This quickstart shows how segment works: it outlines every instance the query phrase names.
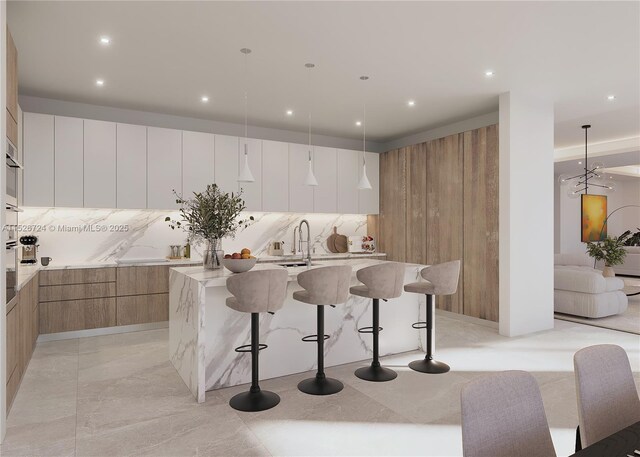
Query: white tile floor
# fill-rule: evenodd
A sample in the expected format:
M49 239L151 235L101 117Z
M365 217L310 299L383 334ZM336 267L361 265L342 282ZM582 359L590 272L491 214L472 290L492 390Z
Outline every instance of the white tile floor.
M384 363L400 372L398 378L390 383L368 383L353 376L354 369L362 364L352 364L329 369L328 374L344 381L345 389L337 395L326 397L309 396L299 392L295 385L309 373L264 381L261 387L279 392L283 400L275 409L259 413L238 413L227 405L228 398L247 387L241 386L209 393L205 404L197 405L168 360L167 330L161 330L38 344L32 360L9 417L7 436L0 452L1 456L78 455L108 456L143 455L163 456L300 455L423 455L438 456L461 455L459 391L463 384L478 374L509 369L522 369L532 372L539 382L558 456L572 453L577 418L572 356L581 347L602 343L619 344L627 350L637 382L640 386L640 336L558 320L554 330L516 338L501 338L493 328L438 315L437 357L450 364L453 371L444 375L426 375L406 369L406 363L422 355L414 353L385 358Z

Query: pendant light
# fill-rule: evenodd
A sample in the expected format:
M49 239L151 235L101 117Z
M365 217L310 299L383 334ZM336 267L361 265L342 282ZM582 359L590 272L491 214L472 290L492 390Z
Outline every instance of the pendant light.
M251 52L251 50L247 48L243 48L239 51L244 54L245 78L244 107L245 126L244 133L244 163L241 171L238 177L238 182L254 182L255 179L249 167L248 154L248 78L247 57Z
M366 169L366 93L365 96L365 100L363 104L363 165L362 174L359 182L357 188L360 190L372 190L371 184L367 176ZM366 81L370 78L367 76L362 76L359 78L363 81Z
M311 140L311 86L311 76L309 76L309 101L308 124L308 172L305 181L305 185L310 186L319 186L315 176L313 172L311 147L312 149ZM312 63L308 63L304 66L310 70L316 66Z

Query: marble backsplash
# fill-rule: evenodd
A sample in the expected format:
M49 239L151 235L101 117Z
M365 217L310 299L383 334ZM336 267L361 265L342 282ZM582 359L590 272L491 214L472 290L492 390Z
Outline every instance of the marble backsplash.
M185 244L187 235L180 229L172 230L164 219L168 216L175 220L179 214L175 211L96 209L26 208L19 216L20 235L36 235L39 240L39 256L51 256L55 265L83 263L112 262L118 259L164 258L170 254L170 245ZM335 225L341 235L365 235L367 231L367 215L279 213L245 213L244 217L252 215L256 221L246 229L237 233L235 239L224 239L222 248L229 253L248 247L256 256L267 255L269 244L273 241L284 241L285 254L291 254L293 240L293 230L303 218L309 221L313 243L311 251L320 254L327 253L326 240ZM192 259L201 259L201 245L192 247Z

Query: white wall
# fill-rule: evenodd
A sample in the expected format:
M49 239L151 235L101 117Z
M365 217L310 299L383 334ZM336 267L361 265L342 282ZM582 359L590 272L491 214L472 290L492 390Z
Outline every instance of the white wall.
M560 205L560 213L555 221L556 231L560 233L560 243L555 252L576 254L588 257L586 253L586 244L581 242L580 226L581 220L581 198L570 198L563 187L556 180L555 187L556 191L559 195ZM640 179L632 178L618 178L616 182L616 191L607 197L607 210L608 214L625 205L640 205ZM617 236L627 230L635 231L640 225L640 208L625 208L615 213L608 222L608 235ZM598 194L596 190L590 193Z
M500 240L499 267L500 294L499 317L499 330L502 335L515 336L553 328L553 290L554 214L553 175L554 157L554 126L553 103L538 96L516 91L500 94L499 130L499 236Z
M6 307L6 300L3 292L0 301L0 338L0 444L3 440L6 432L6 330L6 314L4 311ZM6 106L6 20L6 1L0 1L0 108ZM0 256L0 291L5 291L5 249ZM4 140L6 137L6 109L0 109L0 137L3 141L2 146L4 148ZM3 191L0 194L0 204L5 208L4 195L6 170L3 165L0 175L0 187ZM5 212L1 210L0 223L4 227L5 223ZM6 234L3 229L1 237L4 245L6 238Z

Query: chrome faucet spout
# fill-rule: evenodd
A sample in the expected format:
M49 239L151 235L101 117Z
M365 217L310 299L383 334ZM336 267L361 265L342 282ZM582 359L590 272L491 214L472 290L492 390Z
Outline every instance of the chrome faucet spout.
M310 227L309 222L304 218L300 223L298 227L300 248L303 258L307 264L307 266L311 265L311 246ZM305 240L302 239L302 228L303 224L306 224L307 232L307 239ZM306 241L307 245L307 254L305 259L304 252L302 249L302 243ZM295 230L294 233L295 235Z

